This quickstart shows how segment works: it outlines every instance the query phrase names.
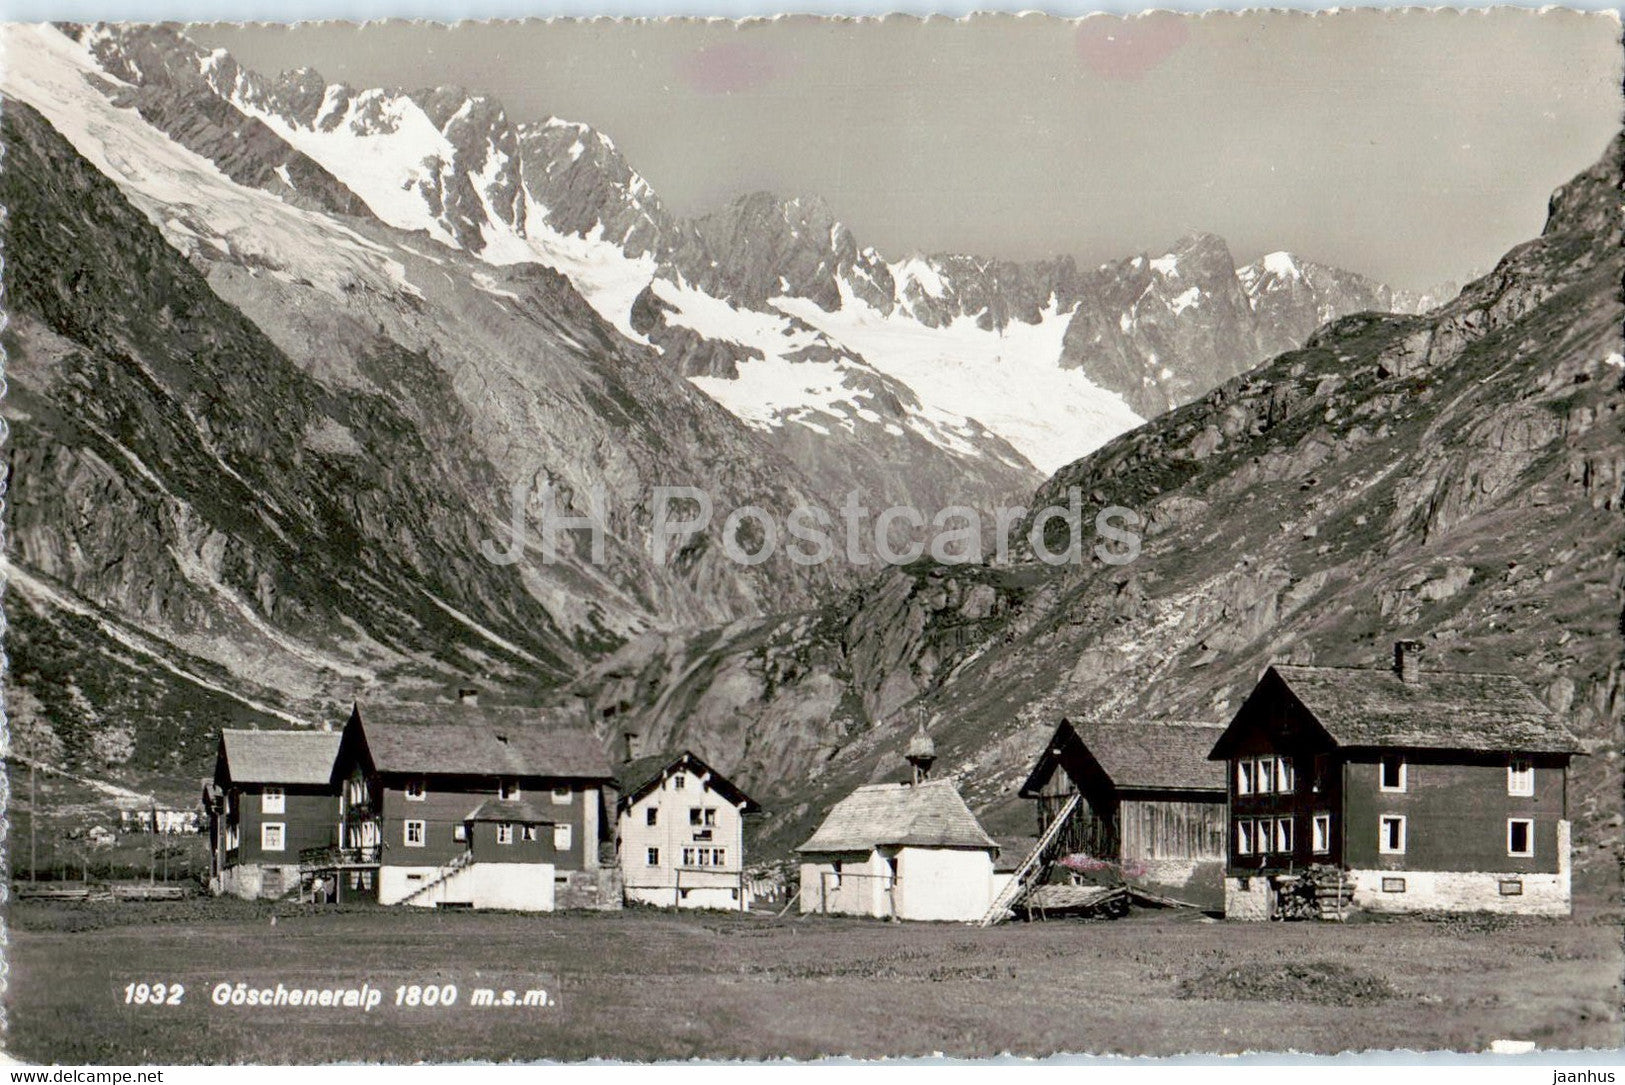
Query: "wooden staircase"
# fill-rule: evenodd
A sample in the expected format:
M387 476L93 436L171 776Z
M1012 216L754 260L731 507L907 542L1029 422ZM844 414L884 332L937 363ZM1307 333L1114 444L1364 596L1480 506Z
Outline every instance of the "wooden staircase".
M435 876L396 902L398 904L408 904L447 880L473 863L473 853L471 849L460 854L437 870Z
M1045 860L1081 801L1081 794L1074 793L1051 821L1038 841L1013 874L1010 880L996 896L988 910L976 925L980 927L988 927L1004 919L1016 901L1031 888L1031 883L1043 873Z

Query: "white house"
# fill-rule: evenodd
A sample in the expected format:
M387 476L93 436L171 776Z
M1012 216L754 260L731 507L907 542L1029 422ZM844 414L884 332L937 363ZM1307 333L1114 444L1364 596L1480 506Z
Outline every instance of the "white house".
M617 844L626 902L672 907L747 910L751 902L749 883L744 876L743 816L761 810L755 801L689 751L642 757L623 763L616 775L620 795L617 805Z
M811 838L797 849L801 857L801 911L917 920L972 921L982 918L992 903L996 846L967 806L952 780L864 785L834 806Z

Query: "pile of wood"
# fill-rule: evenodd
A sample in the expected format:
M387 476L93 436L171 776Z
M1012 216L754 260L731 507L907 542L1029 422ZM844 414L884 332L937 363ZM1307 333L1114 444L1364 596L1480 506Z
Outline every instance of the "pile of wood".
M1028 920L1053 917L1115 918L1128 914L1131 894L1125 885L1098 886L1094 885L1043 884L1032 887L1016 905Z
M1343 922L1352 908L1354 885L1345 879L1334 883L1316 882L1314 891L1320 919Z

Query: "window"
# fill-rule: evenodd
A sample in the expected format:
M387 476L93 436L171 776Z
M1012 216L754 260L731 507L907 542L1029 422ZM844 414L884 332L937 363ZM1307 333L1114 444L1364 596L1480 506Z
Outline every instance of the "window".
M1507 791L1510 796L1532 796L1534 792L1534 767L1528 759L1518 758L1512 760L1508 768L1508 780Z
M1236 789L1238 795L1248 795L1254 792L1254 768L1252 760L1239 760L1236 765Z
M284 823L278 822L269 822L261 824L261 849L268 852L273 851L279 852L284 850Z
M538 840L538 831L537 826L528 824L521 827L521 839L525 842L534 842Z
M1275 852L1289 854L1294 851L1294 822L1292 818L1283 817L1275 820Z
M1405 792L1407 788L1407 774L1405 758L1395 755L1382 757L1380 764L1380 790L1386 792Z
M716 848L712 850L712 865L716 867L721 867L726 866L726 849L720 848Z
M659 808L655 807L650 807L646 809L646 825L655 827L658 823Z
M554 787L551 792L552 802L556 805L568 805L572 797L572 791L568 786L562 787Z
M508 823L498 823L496 831L496 840L499 845L511 845L513 841L513 826Z
M516 800L521 797L521 791L516 781L505 780L499 783L499 799L505 801Z
M554 825L553 832L553 845L554 849L561 852L570 850L572 846L572 827L568 824Z
M1330 757L1325 754L1316 754L1313 761L1313 776L1311 786L1311 790L1318 792L1326 788L1329 784L1330 764Z
M1402 893L1406 892L1406 879L1398 877L1385 877L1381 879L1381 891L1385 893Z
M717 812L715 808L705 808L703 812L703 824L707 827L714 827L716 823L716 814Z
M405 786L404 791L405 799L409 801L424 801L426 797L426 783L422 780L409 781Z
M1255 787L1258 793L1267 793L1273 790L1274 771L1273 758L1269 757L1261 757L1256 759L1255 766Z
M646 854L646 863L648 866L655 867L660 865L660 849L657 847L648 847Z
M689 825L697 827L702 824L702 808L692 806L689 810Z
M281 814L285 812L285 793L283 788L274 786L268 786L263 789L261 796L261 811L265 814Z
M1518 896L1523 894L1523 884L1521 879L1503 879L1499 881L1499 895L1504 896Z
M1236 851L1238 855L1251 855L1254 851L1254 841L1253 824L1251 820L1239 819L1236 822Z
M1330 813L1318 813L1312 817L1312 849L1315 854L1327 854L1330 850L1330 837L1331 817Z
M1405 816L1385 815L1380 818L1379 833L1379 852L1383 854L1404 854L1406 850L1406 820Z
M707 848L700 848L697 852L698 865L701 867L706 867L710 865L711 853L711 849Z
M682 848L682 865L685 867L691 867L695 865L695 849L691 848Z
M843 862L838 860L833 862L832 867L832 887L838 889L840 888L843 876Z
M671 778L671 786L672 790L685 790L686 776L681 773Z
M426 843L426 823L422 820L405 820L403 827L403 839L405 846L418 847L424 847Z
M453 827L453 840L456 842L466 842L468 838L467 825L460 824Z
M1530 857L1534 853L1533 830L1533 821L1529 819L1509 819L1507 827L1507 850L1509 856L1520 857Z
M1295 791L1295 775L1291 758L1282 757L1275 760L1275 790L1282 793L1291 793Z

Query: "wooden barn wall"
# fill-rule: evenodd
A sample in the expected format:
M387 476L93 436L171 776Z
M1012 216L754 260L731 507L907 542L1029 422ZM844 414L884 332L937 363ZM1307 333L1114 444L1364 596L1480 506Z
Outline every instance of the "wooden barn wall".
M1169 800L1124 799L1119 805L1118 822L1123 860L1180 858L1203 859L1225 859L1226 806L1221 802Z

